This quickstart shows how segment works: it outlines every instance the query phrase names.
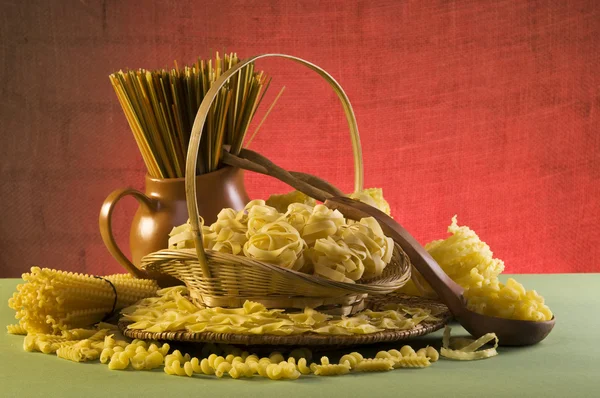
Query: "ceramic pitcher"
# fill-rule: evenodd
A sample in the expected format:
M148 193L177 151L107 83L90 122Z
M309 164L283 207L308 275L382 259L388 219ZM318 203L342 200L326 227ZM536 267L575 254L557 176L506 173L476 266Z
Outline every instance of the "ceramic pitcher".
M102 206L99 219L100 231L104 242L110 252L119 263L132 274L138 277L149 277L140 268L141 258L148 254L168 247L168 235L172 228L185 222L189 219L186 203L185 178L156 179L146 175L145 184L145 193L129 188L115 190L107 197ZM242 169L225 167L214 172L202 175L196 177L198 211L208 225L215 221L218 213L225 207L241 210L249 200L245 189ZM118 246L112 232L112 214L118 201L125 196L133 196L140 204L132 222L130 236L131 261L126 257ZM164 285L173 283L160 283Z

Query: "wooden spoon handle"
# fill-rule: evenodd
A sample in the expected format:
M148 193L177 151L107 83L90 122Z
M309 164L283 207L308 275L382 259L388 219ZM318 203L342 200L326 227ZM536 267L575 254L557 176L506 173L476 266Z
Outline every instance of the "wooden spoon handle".
M415 267L436 292L456 317L463 313L464 305L463 295L464 289L450 278L440 267L427 251L398 223L384 213L373 207L358 201L345 197L328 198L324 203L329 208L339 210L345 217L356 220L366 217L374 217L380 224L384 233L398 243L406 253Z
M229 165L271 176L284 182L301 192L320 201L324 201L328 198L334 196L328 191L332 190L331 185L316 177L305 174L298 176L296 175L300 174L295 172L296 176L284 169L276 165L263 156L255 152L245 149L241 149L239 156L234 155L224 150L222 154L222 163Z

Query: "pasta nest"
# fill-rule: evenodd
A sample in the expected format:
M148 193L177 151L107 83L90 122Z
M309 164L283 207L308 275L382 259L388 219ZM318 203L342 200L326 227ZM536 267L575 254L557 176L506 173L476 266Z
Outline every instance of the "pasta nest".
M223 209L218 215L216 222L209 226L202 226L204 248L234 255L243 255L249 258L277 265L286 268L316 275L330 280L352 283L362 278L373 278L381 275L392 257L394 245L393 240L385 236L377 221L371 217L362 219L358 222L347 221L339 211L330 209L322 204L317 204L305 195L293 192L285 195L275 195L266 202L262 200L254 200L248 203L243 210ZM173 229L170 234L169 249L181 249L194 248L194 238L189 223ZM280 212L284 205L288 205L286 212ZM275 206L268 206L267 202Z

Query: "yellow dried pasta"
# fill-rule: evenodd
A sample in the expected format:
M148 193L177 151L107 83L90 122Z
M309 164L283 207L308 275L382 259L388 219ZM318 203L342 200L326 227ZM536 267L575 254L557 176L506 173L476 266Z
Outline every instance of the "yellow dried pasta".
M306 246L305 242L295 228L285 221L276 221L264 225L253 234L249 238L243 247L243 251L246 257L278 265L282 267L298 270L304 265L304 258L302 253Z
M349 373L351 368L350 364L347 360L342 363L336 364L330 364L328 357L325 356L321 358L321 364L311 364L310 369L315 375L320 376L332 376L343 375Z
M101 321L114 310L118 310L134 303L143 298L154 295L158 288L155 280L134 279L131 275L118 274L101 278L95 276L37 267L32 267L29 273L23 274L24 284L17 285L17 290L9 300L9 307L16 311L15 317L19 320L20 327L29 333L56 334L69 329L86 327Z
M475 232L465 226L459 226L455 215L447 231L453 235L446 239L433 241L424 246L442 268L446 274L465 289L464 295L469 309L482 314L511 319L534 321L546 321L552 319L553 315L543 298L534 290L528 291L519 283L512 278L504 285L497 279L504 269L503 260L495 259L492 252L487 244L481 241ZM400 291L407 294L434 297L435 293L418 272L414 271L412 278Z
M384 199L383 194L383 190L380 188L369 188L361 191L355 192L349 195L351 198L356 199L360 201L376 208L388 215L390 215L391 211L389 203Z
M442 347L439 353L443 356L450 359L463 360L473 360L489 358L498 354L496 350L498 346L498 337L493 333L488 333L484 335L476 340L464 338L460 338L460 347L455 346L457 339L451 339L451 328L447 325L444 330ZM477 351L480 348L493 340L495 340L494 347Z
M315 206L302 231L302 238L306 241L307 245L311 246L315 243L317 239L323 239L337 234L339 227L346 225L346 221L342 214L337 210L332 210L323 205L320 204Z
M385 236L378 222L372 217L368 217L362 219L356 223L341 227L339 233L342 239L361 259L364 266L364 273L363 278L368 279L382 275L384 269L391 260L393 254L394 244L393 240Z
M27 335L27 331L24 326L23 326L20 324L10 324L12 325L7 325L7 331L9 334L22 335Z
M538 294L535 290L526 291L522 284L510 277L505 285L497 281L478 287L473 287L465 291L464 295L467 300L467 307L473 311L487 315L511 319L537 321L546 321L552 319L553 315L550 309L544 302L544 298Z
M235 333L242 334L258 334L291 335L312 332L320 334L368 334L390 329L397 330L411 329L422 322L438 320L431 311L404 307L397 305L388 306L385 310L377 312L369 310L363 311L351 317L333 317L309 308L300 313L283 313L283 310L267 310L262 304L246 301L242 308L233 309L215 308L199 308L189 301L187 291L184 287L159 290L159 297L141 300L137 305L123 309L123 320L132 322L127 328L154 332L175 331Z
M269 197L266 201L266 205L273 207L280 213L286 213L292 205L298 205L307 206L313 208L316 204L316 200L299 191L295 190L285 194L274 194Z
M370 358L368 359L364 359L356 364L353 370L360 372L371 372L388 371L394 369L394 361L390 359L382 358Z

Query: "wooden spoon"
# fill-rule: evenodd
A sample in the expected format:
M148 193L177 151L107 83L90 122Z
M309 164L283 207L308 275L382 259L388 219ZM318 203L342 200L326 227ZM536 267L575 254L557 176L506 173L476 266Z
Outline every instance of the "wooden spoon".
M496 334L501 345L521 346L535 344L541 341L550 333L555 323L554 317L549 321L527 321L506 319L479 314L468 309L463 295L464 289L450 278L446 274L429 254L402 226L384 213L371 206L346 197L334 197L326 200L324 204L329 208L338 210L348 218L356 220L370 216L375 218L380 224L384 233L398 243L409 257L414 266L458 319L461 325L476 338L491 332Z

